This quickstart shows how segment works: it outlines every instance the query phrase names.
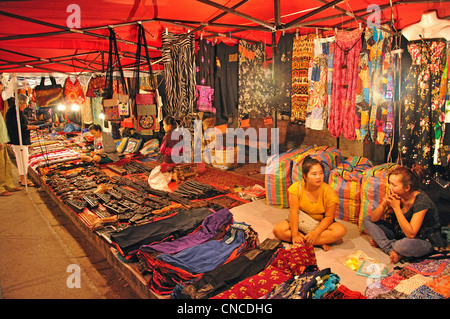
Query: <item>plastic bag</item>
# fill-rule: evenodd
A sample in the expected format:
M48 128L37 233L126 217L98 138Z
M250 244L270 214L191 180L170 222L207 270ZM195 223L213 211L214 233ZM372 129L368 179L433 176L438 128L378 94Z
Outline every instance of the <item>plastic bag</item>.
M172 178L172 173L168 172L164 173L161 172L161 166L159 165L152 169L152 170L148 178L148 182L149 186L155 189L171 192L171 190L168 185Z

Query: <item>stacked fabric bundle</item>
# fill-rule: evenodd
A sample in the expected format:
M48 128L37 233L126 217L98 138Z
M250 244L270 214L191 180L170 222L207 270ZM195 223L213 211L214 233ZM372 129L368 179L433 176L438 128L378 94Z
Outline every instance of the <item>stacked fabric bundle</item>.
M300 275L307 271L317 270L317 264L314 250L312 246L301 243L297 243L290 249L283 248L278 251L276 256L267 268L252 276L234 285L229 289L213 297L213 299L257 299L262 297L276 287L294 276Z
M351 157L345 160L336 168L331 171L328 183L334 189L340 200L339 208L336 212L336 218L354 223L357 223L360 211L361 191L361 181L363 176L364 170L373 166L371 162L366 158L357 156L358 157Z
M210 298L230 288L233 284L240 285L239 283L248 278L262 272L275 254L279 252L281 246L281 242L275 239L266 239L262 244L246 253L227 263L222 265L211 271L203 275L199 280L189 283L179 283L170 296L173 299L199 299Z
M207 241L203 243L189 247L175 254L160 254L155 257L147 253L140 251L138 255L140 258L145 260L148 270L152 275L148 283L149 288L153 291L159 294L170 294L174 289L178 283L192 280L196 278L200 278L203 274L231 261L251 250L257 247L258 237L257 233L249 226L243 223L238 223L234 222L227 230L226 234L221 238Z
M42 166L58 163L76 160L80 158L80 154L71 148L66 148L62 149L58 149L53 151L45 151L45 150L41 153L37 153L29 158L29 163L28 163L31 168L36 169Z
M199 227L207 216L214 213L214 211L206 208L200 208L193 210L181 210L173 214L146 224L138 226L131 226L121 231L111 235L111 239L121 255L127 259L133 258L142 245L148 245L182 237L192 232Z

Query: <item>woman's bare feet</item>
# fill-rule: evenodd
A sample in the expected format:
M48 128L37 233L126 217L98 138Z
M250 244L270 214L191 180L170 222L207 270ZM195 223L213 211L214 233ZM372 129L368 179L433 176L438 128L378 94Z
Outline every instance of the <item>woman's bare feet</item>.
M325 251L326 251L330 250L330 246L326 244L322 245L321 244L321 248Z
M372 239L370 241L370 245L375 248L379 248L378 244Z
M395 263L399 262L399 261L401 258L402 257L395 252L396 251L391 251L390 254L390 259L391 263L395 264Z

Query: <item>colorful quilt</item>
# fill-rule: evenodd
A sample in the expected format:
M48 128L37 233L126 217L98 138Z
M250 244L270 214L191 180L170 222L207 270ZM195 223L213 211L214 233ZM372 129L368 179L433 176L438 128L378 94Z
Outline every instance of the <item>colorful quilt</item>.
M450 258L444 259L429 259L415 263L410 263L400 269L397 269L390 273L387 277L380 280L375 280L367 289L365 294L368 299L446 299L450 298Z

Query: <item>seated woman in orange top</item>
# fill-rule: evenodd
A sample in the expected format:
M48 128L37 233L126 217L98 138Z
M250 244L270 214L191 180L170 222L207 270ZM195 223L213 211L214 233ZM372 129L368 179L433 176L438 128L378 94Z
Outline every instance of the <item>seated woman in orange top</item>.
M334 243L342 239L346 232L345 227L334 220L335 212L339 204L339 199L335 192L328 184L324 182L324 174L322 164L317 160L307 156L304 160L302 166L302 180L294 183L288 188L289 196L290 212L287 220L283 220L274 227L273 231L275 236L280 240L294 243L301 242L317 246L321 246L325 251L330 249L328 244Z

